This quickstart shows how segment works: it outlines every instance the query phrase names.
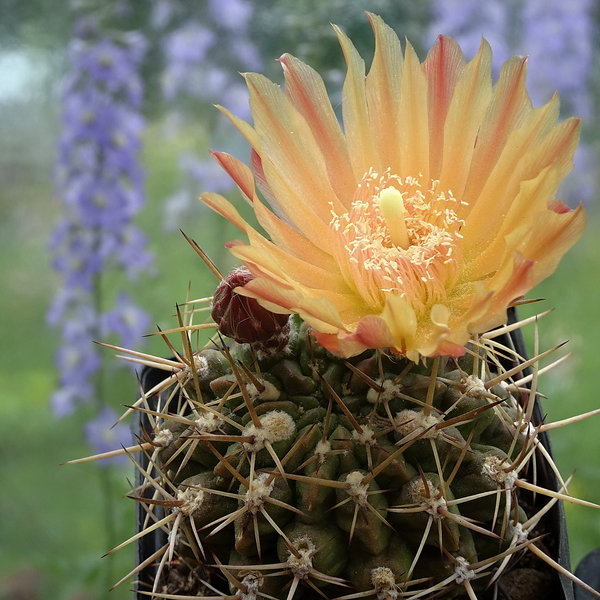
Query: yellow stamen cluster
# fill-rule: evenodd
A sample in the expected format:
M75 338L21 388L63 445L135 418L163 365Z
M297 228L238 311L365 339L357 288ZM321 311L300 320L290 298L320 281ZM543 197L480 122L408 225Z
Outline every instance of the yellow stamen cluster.
M358 286L358 292L369 305L384 306L386 293L395 293L409 301L418 313L427 305L446 302L449 289L457 282L460 254L460 228L464 223L457 215L458 201L451 193L438 190L438 181L431 181L429 189L423 191L418 180L411 177L401 178L387 172L382 176L370 170L359 184L350 211L340 215L334 214L330 224L338 239L340 265L349 284Z

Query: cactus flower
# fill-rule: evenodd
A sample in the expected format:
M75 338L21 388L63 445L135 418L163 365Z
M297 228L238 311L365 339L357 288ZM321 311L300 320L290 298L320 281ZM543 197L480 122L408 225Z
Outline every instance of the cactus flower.
M534 109L525 87L526 57L513 57L503 65L497 83L491 84L491 49L484 40L476 56L467 63L457 42L441 35L421 64L409 42L403 52L397 36L379 17L369 14L376 41L373 63L366 77L364 62L348 38L335 28L348 66L342 97L343 130L339 124L321 78L312 68L287 53L279 59L284 71L285 91L260 74L246 74L254 126L222 109L251 145L251 168L226 153L213 154L237 184L267 236L248 224L224 197L206 192L201 199L241 229L248 240L228 243L231 252L246 265L255 277L235 292L254 299L266 309L281 314L296 313L312 327L320 345L346 358L369 348L385 348L416 361L421 356L460 356L472 335L505 323L507 307L554 271L561 257L580 237L586 220L582 206L572 211L556 198L558 186L572 167L572 159L579 137L579 120L572 118L558 124L558 96Z

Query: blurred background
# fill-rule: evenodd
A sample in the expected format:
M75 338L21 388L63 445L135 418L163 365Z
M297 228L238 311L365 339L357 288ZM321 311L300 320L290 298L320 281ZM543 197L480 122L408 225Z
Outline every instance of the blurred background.
M546 300L522 310L523 317L548 308L557 309L539 323L541 349L569 340L570 359L540 381L550 422L600 407L599 370L600 221L597 180L600 10L594 0L370 0L210 0L100 1L0 0L0 332L3 345L0 355L0 600L131 598L130 580L109 594L108 589L133 568L133 545L105 558L100 557L134 532L133 501L127 499L133 472L126 459L65 467L59 463L131 443L127 424L108 429L137 393L135 374L92 340L101 340L164 355L169 352L160 339L141 336L173 325L176 302L210 295L216 281L180 234L180 228L199 242L224 273L233 265L223 244L238 233L196 201L202 191L215 191L240 199L208 154L208 148L227 151L246 161L249 153L240 136L212 105L219 102L243 119L249 116L241 71L261 71L280 83L282 79L276 58L286 50L311 64L323 75L335 103L339 98L344 72L342 56L329 22L342 26L368 61L374 43L364 10L375 12L415 46L422 59L438 32L455 36L471 59L484 35L494 48L495 70L511 54L529 54L529 88L536 106L560 90L563 116L583 116L582 144L562 196L571 207L584 201L590 218L587 233L562 262L556 274L530 295ZM576 471L570 492L600 503L600 416L553 432L554 452L563 475ZM566 506L573 564L600 544L600 512L590 508ZM532 345L533 328L525 334Z

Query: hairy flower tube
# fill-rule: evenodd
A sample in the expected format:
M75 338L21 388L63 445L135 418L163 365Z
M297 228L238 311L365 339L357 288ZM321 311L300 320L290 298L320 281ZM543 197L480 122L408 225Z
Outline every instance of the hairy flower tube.
M366 77L364 62L346 35L336 28L348 68L342 95L343 129L339 124L320 76L310 67L287 53L279 59L285 75L285 90L258 73L246 74L254 126L222 109L251 145L251 168L225 153L214 153L253 208L264 235L243 220L233 205L220 195L205 192L201 199L241 229L249 240L229 242L230 251L246 265L255 277L236 292L255 299L275 313L296 313L312 327L320 344L340 356L352 356L368 348L388 348L413 360L436 355L460 356L471 336L504 323L508 307L554 271L563 254L579 239L586 220L582 207L572 211L555 197L559 184L570 170L579 135L579 120L571 118L558 125L559 100L556 94L543 106L534 109L525 87L526 57L513 57L503 65L497 83L492 83L490 46L483 40L476 56L467 63L457 42L441 35L421 64L409 42L403 52L397 35L377 16L369 14L376 41L373 63ZM257 187L269 205L259 199Z

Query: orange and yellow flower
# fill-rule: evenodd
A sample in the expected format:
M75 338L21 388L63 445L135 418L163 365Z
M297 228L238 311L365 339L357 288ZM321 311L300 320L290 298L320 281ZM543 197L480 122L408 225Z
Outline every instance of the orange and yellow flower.
M280 58L285 78L285 91L260 74L246 74L254 126L223 110L251 145L251 168L225 153L213 153L251 204L267 238L243 220L231 203L217 194L203 193L202 200L241 229L249 240L229 243L230 250L256 277L237 292L254 299L275 313L297 313L313 328L320 344L346 358L369 348L387 348L417 361L419 356L460 355L472 335L505 323L507 307L554 271L562 255L579 239L586 221L582 206L573 211L554 198L560 183L572 167L572 159L579 137L579 120L571 118L557 125L559 104L556 94L545 106L533 108L525 87L526 58L514 56L503 65L497 83L491 84L491 50L484 40L477 55L467 63L456 41L440 36L422 64L408 42L403 53L396 34L377 16L369 15L376 41L374 59L366 77L364 62L348 38L336 28L348 68L343 90L343 130L339 124L320 76L310 67L287 53ZM258 187L269 206L257 196Z

